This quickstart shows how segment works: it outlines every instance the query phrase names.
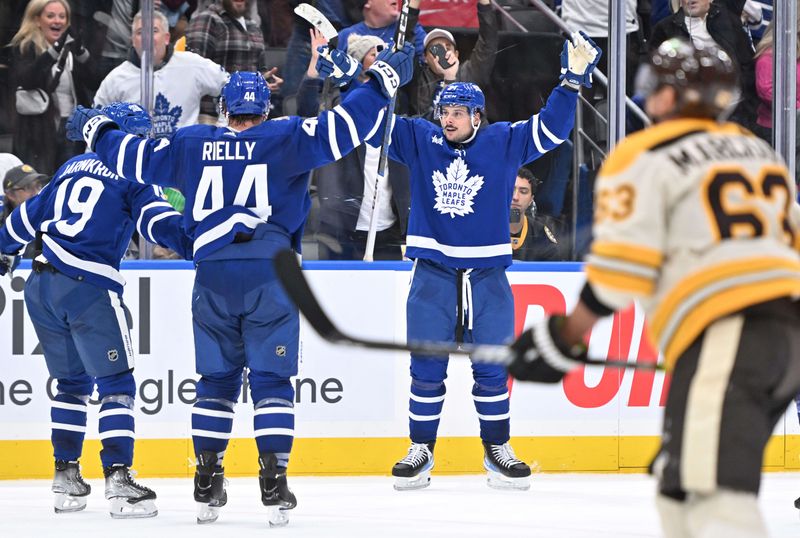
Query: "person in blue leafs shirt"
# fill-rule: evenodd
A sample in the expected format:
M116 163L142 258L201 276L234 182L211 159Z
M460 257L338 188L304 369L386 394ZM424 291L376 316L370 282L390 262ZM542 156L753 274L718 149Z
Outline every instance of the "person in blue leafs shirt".
M289 378L297 374L299 339L299 314L279 285L270 259L279 251L293 247L299 254L303 227L309 210L308 171L343 157L379 128L383 110L398 87L410 80L413 69L413 45L399 51L383 50L369 70L370 80L348 94L341 104L312 118L291 117L265 121L271 92L260 72L235 72L221 92L222 108L229 124L224 128L200 125L181 128L170 139L140 140L128 135L97 110L78 107L70 118L68 136L84 139L108 166L131 180L176 187L186 196L185 225L194 242L196 272L192 306L197 371L200 375L192 417L192 435L197 464L194 497L198 504L198 523L214 522L227 501L224 485L223 458L233 426L234 405L241 393L243 370L247 366L250 392L255 409L254 430L258 451L260 496L272 525L288 524L287 510L297 506L286 477L294 435L294 388ZM337 63L345 61L346 54L333 49L330 57Z
M579 87L591 85L591 74L599 59L601 51L584 33L577 33L563 46L561 84L552 92L544 108L526 121L480 126L485 110L485 98L478 85L457 81L443 88L435 111L440 126L423 119L396 118L389 148L389 157L410 167L411 205L405 255L415 261L407 308L407 341L448 341L506 345L513 340L513 296L504 269L512 264L512 249L509 239L510 208L518 169L564 142L572 128ZM417 489L429 485L438 426L445 396L446 358L411 353L409 419L411 445L407 454L392 468L396 489ZM530 467L516 457L510 445L509 395L506 369L500 365L473 363L473 398L479 421L489 485L497 488L528 489L530 482ZM347 75L331 77L338 84L348 83L359 69L340 68Z
M161 197L157 188L122 180L113 169L106 167L95 153L84 153L65 162L39 194L16 207L0 230L0 275L13 267L16 253L33 240L40 251L32 263L32 271L24 290L26 307L42 347L49 374L57 380L57 392L51 404L52 441L55 461L55 474L52 489L55 494L54 508L57 513L83 510L91 488L81 477L79 463L86 429L88 400L96 386L100 402L99 431L102 447L100 455L105 477L105 496L110 502L110 515L115 518L155 517L155 492L133 481L129 471L132 464L135 433L133 411L136 386L133 374L134 356L122 294L125 282L118 268L135 228L145 238L191 258L191 243L183 229L181 216ZM131 140L139 140L152 128L148 113L138 105L112 104L103 109L103 114L115 121Z

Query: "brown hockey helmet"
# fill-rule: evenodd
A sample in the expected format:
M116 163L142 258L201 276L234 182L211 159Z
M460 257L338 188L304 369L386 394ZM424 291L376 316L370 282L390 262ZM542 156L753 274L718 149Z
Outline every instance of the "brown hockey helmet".
M677 104L674 112L675 116L716 118L738 99L738 70L728 54L719 48L694 45L686 40L677 38L673 38L663 42L652 55L651 63L656 79L656 90L668 85L676 89Z

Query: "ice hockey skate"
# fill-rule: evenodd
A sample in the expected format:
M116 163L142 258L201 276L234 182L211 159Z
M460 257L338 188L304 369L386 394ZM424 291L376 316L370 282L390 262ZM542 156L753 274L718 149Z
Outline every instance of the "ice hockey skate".
M217 464L218 458L215 452L206 450L201 452L197 460L197 467L194 479L194 498L197 503L197 524L212 523L218 519L220 508L227 503L227 494L225 488L224 469Z
M129 467L123 464L115 464L104 469L105 481L105 496L110 502L110 514L112 518L120 519L133 518L147 518L156 516L158 512L154 502L156 495L154 491L137 483L132 479Z
M54 509L56 513L63 513L74 512L82 510L86 507L87 502L87 498L91 491L91 486L85 482L80 472L80 467L78 461L69 461L57 460L55 463L55 472L52 486L52 490L55 494L54 505Z
M516 458L513 450L509 443L498 445L483 442L485 454L484 461L484 466L488 473L487 483L491 488L500 489L529 490L531 471L528 465Z
M289 521L286 511L295 508L297 503L295 495L291 491L288 486L285 467L279 467L276 454L264 452L259 457L259 482L262 495L262 502L268 509L268 520L270 527L279 527L286 526Z
M431 471L434 465L433 448L435 443L412 443L406 456L395 464L392 470L392 474L395 478L394 489L399 491L421 489L429 486Z

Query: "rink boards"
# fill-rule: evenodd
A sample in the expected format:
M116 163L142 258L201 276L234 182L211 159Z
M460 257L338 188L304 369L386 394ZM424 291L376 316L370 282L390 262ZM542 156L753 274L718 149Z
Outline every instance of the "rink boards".
M293 474L388 474L393 463L407 450L408 354L367 351L325 343L303 322L301 329L301 363L296 385L296 439L290 467ZM518 456L542 471L642 472L656 451L666 389L664 374L595 368L575 373L555 386L517 383L511 387L512 440ZM193 272L190 264L182 262L133 262L122 267L127 284L124 299L132 313L138 391L135 411L137 436L135 466L142 476L185 476L193 474L189 416L194 395L193 345L190 306ZM0 479L52 476L48 403L53 391L33 328L24 307L23 292L27 269L17 270L14 279L0 278L0 452ZM405 305L411 265L407 263L308 262L307 276L324 307L342 330L369 338L405 340ZM482 450L478 438L478 423L470 393L472 384L469 361L452 358L436 453L437 473L468 473L481 471ZM584 279L579 264L529 264L516 264L507 272L515 298L517 332L548 312L561 312L574 306ZM591 355L627 357L631 361L657 361L657 356L648 341L642 311L635 307L600 322L590 337ZM231 445L226 458L226 473L232 476L256 473L256 447L252 437L252 402L244 395L237 406ZM800 429L793 404L776 428L764 461L768 469L800 469ZM84 461L84 475L99 476L97 405L90 405Z

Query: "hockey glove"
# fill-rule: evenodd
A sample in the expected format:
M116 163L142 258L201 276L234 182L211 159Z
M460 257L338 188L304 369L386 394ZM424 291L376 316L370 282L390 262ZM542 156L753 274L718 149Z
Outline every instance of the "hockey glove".
M563 84L577 91L582 85L588 88L592 87L592 73L600 59L603 51L582 31L578 33L573 33L571 39L565 42L561 55L561 74L559 78Z
M415 48L411 43L406 43L402 49L398 51L393 51L393 45L391 42L385 49L378 54L375 61L367 72L378 80L385 95L390 98L394 96L398 88L409 82L413 76Z
M319 53L319 57L316 64L316 69L320 75L321 80L329 77L333 84L338 87L344 86L360 75L362 68L361 64L343 51L336 49L331 50L326 46L321 46L317 48Z
M18 256L10 254L6 254L0 253L0 276L7 274L12 277L14 270L19 264L21 258Z
M66 127L66 135L69 140L78 141L84 141L92 152L99 133L109 128L118 128L117 124L107 117L99 109L89 108L78 105L67 120Z
M565 318L561 316L554 316L546 318L527 331L523 332L520 336L510 347L514 353L514 358L508 368L509 373L513 378L524 381L530 381L544 383L557 383L569 372L583 364L586 358L586 347L582 345L570 347L559 337L559 331Z

